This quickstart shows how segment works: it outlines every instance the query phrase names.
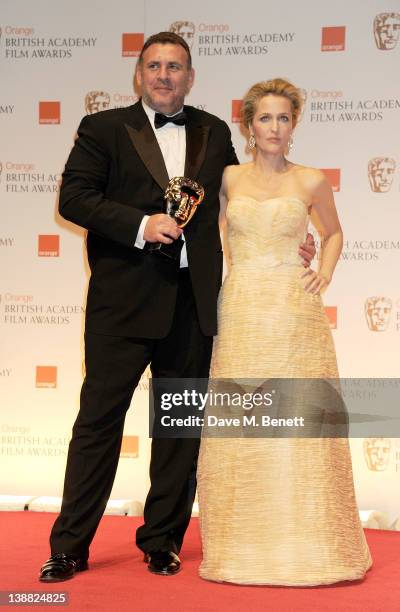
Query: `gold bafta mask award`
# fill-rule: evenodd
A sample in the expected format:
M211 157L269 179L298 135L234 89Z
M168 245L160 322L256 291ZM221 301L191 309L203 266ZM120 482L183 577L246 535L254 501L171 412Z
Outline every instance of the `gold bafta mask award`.
M166 202L166 213L174 219L179 227L184 228L193 216L204 197L205 191L200 184L193 180L185 177L173 177L169 182L165 192L164 198ZM174 240L172 244L154 243L150 245L150 252L159 254L174 260L179 260L184 239L180 239Z

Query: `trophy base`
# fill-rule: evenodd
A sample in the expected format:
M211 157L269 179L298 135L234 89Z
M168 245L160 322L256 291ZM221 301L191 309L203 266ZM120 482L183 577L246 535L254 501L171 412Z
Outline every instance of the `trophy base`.
M182 238L175 240L172 244L157 243L151 243L149 248L149 252L166 258L175 261L179 260L184 241Z

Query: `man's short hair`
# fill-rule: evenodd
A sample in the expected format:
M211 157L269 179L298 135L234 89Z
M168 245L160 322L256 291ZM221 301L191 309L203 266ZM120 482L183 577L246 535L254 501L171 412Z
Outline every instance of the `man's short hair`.
M188 58L188 69L190 70L192 66L192 61L190 49L186 41L182 37L175 33L166 31L167 32L160 32L149 37L145 42L139 56L138 60L139 66L143 61L143 55L147 48L154 44L167 44L180 45L186 51Z

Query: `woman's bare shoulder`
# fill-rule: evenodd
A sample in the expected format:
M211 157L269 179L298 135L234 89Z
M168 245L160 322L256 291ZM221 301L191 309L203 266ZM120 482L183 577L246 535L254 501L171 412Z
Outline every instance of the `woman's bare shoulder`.
M231 189L236 183L249 169L250 163L246 163L244 164L232 165L225 167L223 178L223 184L227 190Z
M323 171L319 169L312 167L305 166L294 164L292 170L296 177L300 180L302 184L312 192L316 188L326 183L327 181L326 177Z
M250 166L253 166L252 162L247 162L249 163L230 165L225 167L225 169L224 173L232 177L241 175L243 173L249 170Z

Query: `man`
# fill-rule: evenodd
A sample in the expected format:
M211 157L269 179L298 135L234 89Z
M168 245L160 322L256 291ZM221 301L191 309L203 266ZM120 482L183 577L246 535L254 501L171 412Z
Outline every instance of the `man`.
M111 110L84 117L78 131L78 138L67 162L60 194L60 211L63 216L88 230L87 249L91 271L86 312L85 343L86 375L81 394L81 408L74 426L68 456L61 513L54 524L50 539L52 555L41 569L40 580L46 583L65 580L88 568L89 547L110 495L118 462L125 415L135 388L148 363L154 378L204 378L208 376L213 337L216 333L216 303L221 280L222 254L218 223L219 206L218 195L224 166L237 163L228 126L215 116L183 104L193 84L194 78L189 47L183 39L174 33L162 32L147 39L140 56L136 77L142 92L142 100L128 108ZM144 524L137 531L137 545L146 555L149 571L171 576L180 570L179 552L190 517L195 491L195 476L199 439L153 439L150 470L151 486L144 510ZM148 251L149 243L160 242L167 244L182 238L182 231L164 211L164 193L169 177L185 176L199 182L205 189L205 198L184 233L184 246L177 262Z

